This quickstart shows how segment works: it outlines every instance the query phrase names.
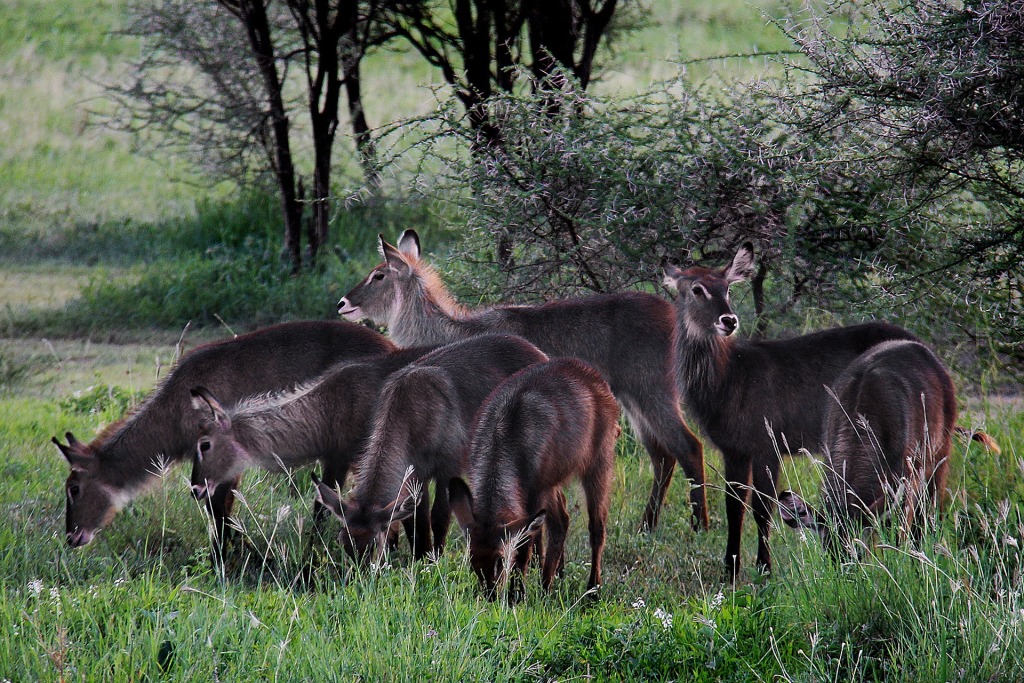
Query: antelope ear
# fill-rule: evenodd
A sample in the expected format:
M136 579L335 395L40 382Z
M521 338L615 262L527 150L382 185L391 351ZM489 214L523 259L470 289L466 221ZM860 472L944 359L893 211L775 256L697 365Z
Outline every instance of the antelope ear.
M664 265L664 274L663 283L667 288L673 292L677 292L679 289L678 281L683 277L683 271L676 265L668 263Z
M790 490L786 490L779 494L778 502L780 515L783 521L793 529L806 528L818 529L816 517L810 507L800 497Z
M421 247L419 237L417 232L413 229L406 229L399 238L398 243L398 248L401 253L415 260L420 259Z
M67 445L61 443L56 437L52 437L51 441L56 445L68 462L72 470L86 472L91 471L95 466L97 459L95 455L89 450L88 446L77 440L71 432L66 432L65 437L68 441Z
M50 439L58 448L62 454L69 462L69 463L73 462L73 451L71 445L65 445L59 441L57 437L55 436Z
M190 390L191 401L194 408L201 411L209 410L211 414L211 418L213 422L225 430L230 430L231 426L231 420L223 407L208 389L201 385L195 387Z
M379 250L387 265L391 268L403 273L408 272L411 268L402 251L385 241L382 235L378 235L378 243Z
M518 534L522 534L520 544L525 543L534 538L536 534L540 533L546 520L546 510L542 510L529 517L524 517L511 521L502 528L508 536L513 537Z
M541 510L532 517L526 527L525 531L528 536L533 537L540 533L546 520L546 510Z
M414 514L417 503L416 496L409 495L404 498L391 504L384 509L387 513L387 517L393 522L402 521L409 518Z
M456 517L460 526L464 531L470 527L474 522L473 499L472 494L467 484L460 478L452 478L449 484L449 503L452 511Z
M316 485L315 501L323 505L336 516L344 522L346 518L347 507L341 499L338 491L329 486L318 478L315 473L311 473L311 477Z
M748 241L741 246L725 270L724 277L729 284L741 281L747 280L753 275L755 270L754 263L754 255L753 244Z

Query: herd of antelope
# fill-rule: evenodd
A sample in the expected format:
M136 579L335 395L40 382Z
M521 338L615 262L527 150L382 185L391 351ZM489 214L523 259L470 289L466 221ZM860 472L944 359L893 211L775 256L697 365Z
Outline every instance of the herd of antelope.
M787 524L815 529L831 551L841 547L857 528L893 512L913 531L924 512L941 504L957 415L953 383L936 355L906 330L880 321L772 341L744 340L736 335L740 321L729 304L729 286L749 278L754 269L753 246L746 242L723 269L665 267L665 284L678 293L675 305L651 293L626 292L555 301L540 305L469 309L455 302L432 267L422 260L417 232L406 229L395 246L379 239L384 260L339 302L339 314L349 321L285 323L197 348L186 355L138 410L85 445L68 432L65 443L53 439L71 466L66 485L66 535L71 547L86 546L123 506L157 480L167 464L192 459L192 492L211 512L217 554L234 533L229 523L236 491L247 468L283 471L319 462L323 478L315 477L314 539L329 512L341 520L343 547L356 562L381 558L398 523L404 526L415 558L443 551L453 512L468 541L471 566L491 599L506 580L510 601L522 596L522 577L535 551L546 590L563 567L569 517L563 487L579 480L585 496L591 549L589 590L599 586L621 408L649 455L655 476L640 529L655 529L677 461L690 481L690 508L694 530L708 529L703 446L684 421L681 405L723 455L728 533L724 563L733 581L739 569L742 522L748 505L758 529L757 567L770 572L769 531L776 504ZM776 491L781 455L821 452L826 464L819 511L792 493ZM366 319L388 328L388 339L357 322ZM342 488L351 469L354 481L345 497ZM972 436L996 448L985 434Z

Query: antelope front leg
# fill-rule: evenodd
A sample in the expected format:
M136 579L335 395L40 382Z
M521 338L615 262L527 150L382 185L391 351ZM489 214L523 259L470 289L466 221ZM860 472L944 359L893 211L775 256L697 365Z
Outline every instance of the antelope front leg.
M416 506L414 530L414 535L411 540L414 559L421 559L428 555L432 550L430 509L429 498L425 487Z
M724 561L729 581L734 584L737 578L740 565L740 553L742 529L751 476L751 461L748 457L722 453L725 463L726 493L726 512L728 525L727 546Z
M771 559L769 539L771 527L771 521L777 499L776 482L779 465L778 461L766 463L761 463L753 468L753 481L754 493L752 501L752 511L758 530L758 542L757 565L760 570L766 573L771 573Z
M433 536L433 548L438 556L442 555L446 542L446 538L450 527L451 517L451 511L448 492L448 478L444 481L439 480L435 481L435 497L431 512L431 528Z
M547 506L547 512L544 523L547 544L543 566L542 577L542 585L545 590L550 590L555 576L564 563L565 541L570 520L567 509L564 495L560 491L548 497Z

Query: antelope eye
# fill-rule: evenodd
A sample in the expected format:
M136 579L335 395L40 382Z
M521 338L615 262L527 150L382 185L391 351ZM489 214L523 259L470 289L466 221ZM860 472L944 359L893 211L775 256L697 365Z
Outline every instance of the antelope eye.
M378 271L374 273L373 274L371 278L372 280L377 281L384 279L385 276L383 272L379 271Z
M68 487L68 492L71 497L77 497L80 493L80 488L78 484L73 484Z
M701 297L706 297L706 291L703 287L699 285L695 285L692 289L692 293L696 296Z
M206 453L211 447L211 441L204 440L199 442L199 451L202 453Z

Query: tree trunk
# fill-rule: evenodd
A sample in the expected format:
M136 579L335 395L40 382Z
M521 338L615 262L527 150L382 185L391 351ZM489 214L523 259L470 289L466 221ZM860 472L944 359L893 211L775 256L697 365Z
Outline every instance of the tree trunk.
M278 72L268 18L262 0L247 0L236 3L226 1L221 4L242 21L264 84L274 138L274 169L279 188L285 229L284 242L293 264L293 273L301 268L301 253L300 244L302 207L296 193L296 175L290 147L290 126L283 99L280 76Z
M344 79L348 106L355 142L367 189L374 195L378 192L380 185L380 179L377 169L376 151L374 141L364 111L362 100L359 59L346 60Z

